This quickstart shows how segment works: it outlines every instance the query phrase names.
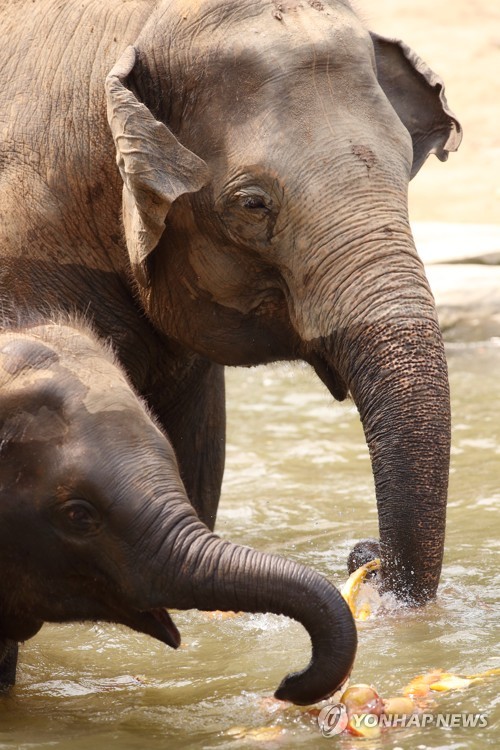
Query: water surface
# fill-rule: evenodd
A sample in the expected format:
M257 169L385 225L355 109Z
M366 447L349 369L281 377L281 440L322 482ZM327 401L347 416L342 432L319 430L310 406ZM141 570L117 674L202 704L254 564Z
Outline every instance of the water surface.
M297 623L275 616L243 615L233 619L211 620L199 612L176 614L184 645L176 653L154 641L121 628L82 625L47 626L21 649L18 684L8 697L0 699L0 748L91 750L183 748L328 748L376 750L383 748L472 750L499 745L499 677L461 691L437 695L435 713L479 712L487 716L488 728L429 728L394 731L375 741L320 737L315 718L295 707L280 709L269 697L287 672L306 665L310 655L307 635ZM377 534L377 519L369 460L357 412L352 404L334 404L314 374L305 366L280 366L228 372L229 438L227 469L217 529L221 536L268 551L276 551L314 567L340 585L346 579L345 560L351 545L359 538ZM439 598L420 612L397 610L359 626L359 651L351 682L372 682L384 696L396 695L411 678L434 667L467 674L500 666L498 646L499 599L500 401L500 341L448 346L453 406L453 449L445 562ZM260 742L232 734L233 727L279 726L283 731L273 742Z

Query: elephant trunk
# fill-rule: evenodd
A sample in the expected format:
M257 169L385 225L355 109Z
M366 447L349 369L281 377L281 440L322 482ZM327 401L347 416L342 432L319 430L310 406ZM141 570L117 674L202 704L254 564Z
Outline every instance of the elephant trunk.
M377 233L365 234L357 252L347 245L344 264L336 257L334 291L326 296L324 282L316 287L324 294L322 306L316 301L323 313L321 328L329 332L309 344L315 354L309 360L335 397L343 399L349 390L359 411L371 457L377 500L384 586L409 603L420 604L436 595L443 557L450 446L450 411L448 377L444 349L433 300L421 262L416 253L408 224L396 231L386 225ZM350 254L356 261L346 261Z
M196 521L187 524L178 534L175 547L178 551L177 560L169 559L169 569L175 570L175 576L171 584L168 606L183 609L237 611L281 614L297 620L309 631L312 643L312 659L303 671L288 675L282 682L275 694L277 698L303 705L314 703L328 697L340 687L349 675L354 661L357 643L356 629L349 609L337 589L323 577L309 568L276 555L263 553L224 541L211 533L200 523Z
M377 499L381 553L385 585L400 598L415 604L424 602L435 596L440 576L444 544L450 445L450 415L447 370L441 336L436 320L423 319L403 319L376 323L344 342L349 361L344 366L349 373L348 385L359 411L371 457Z

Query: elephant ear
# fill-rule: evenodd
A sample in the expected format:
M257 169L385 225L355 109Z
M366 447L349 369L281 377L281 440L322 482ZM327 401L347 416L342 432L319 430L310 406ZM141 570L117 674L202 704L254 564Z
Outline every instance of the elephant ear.
M208 181L209 171L205 162L182 145L165 125L154 117L148 108L125 86L124 82L136 64L136 49L130 45L126 50L106 78L106 88L108 120L116 147L118 165L123 181L123 219L127 246L132 267L137 280L143 288L149 285L146 263L147 258L157 245L165 227L165 220L172 203L182 194L196 192Z
M411 178L417 173L429 154L433 153L442 161L446 161L449 152L457 150L462 138L462 129L460 124L448 106L444 91L444 83L411 48L401 41L387 38L371 33L375 52L378 80L388 99L412 137L414 157Z

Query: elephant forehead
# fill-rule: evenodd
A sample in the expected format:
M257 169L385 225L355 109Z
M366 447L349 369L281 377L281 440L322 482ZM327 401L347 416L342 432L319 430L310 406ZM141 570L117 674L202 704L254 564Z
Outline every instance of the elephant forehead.
M186 46L182 42L183 37L189 43L193 64L206 64L207 59L223 59L228 62L246 57L278 68L292 59L299 67L313 62L319 64L324 56L329 64L357 61L363 46L367 51L372 49L369 35L350 7L344 2L323 2L319 0L306 0L302 2L277 2L273 0L206 0L200 3L189 0L179 0L169 5L165 15L174 13L179 19L175 30L176 40L184 58Z
M97 353L86 353L85 355L63 358L61 364L66 376L66 380L72 401L77 408L83 406L87 413L93 414L110 411L129 411L133 408L140 409L140 403L117 365L110 361L104 356Z
M55 441L64 437L68 430L68 425L57 409L55 410L44 404L35 406L32 411L24 410L18 410L2 422L2 441L4 440L22 443Z
M28 338L20 337L8 337L5 342L5 335L0 341L0 360L3 370L11 376L19 375L24 370L34 370L41 371L49 369L49 367L59 360L59 355L50 347L39 341Z
M100 411L119 411L130 408L131 403L137 404L138 400L135 396L113 355L96 337L88 327L79 324L71 325L50 323L34 329L35 335L40 336L52 343L58 352L58 359L54 366L61 387L65 390L67 400L82 404L88 412L93 414Z
M48 323L33 328L28 332L18 334L10 333L0 337L0 366L3 372L3 384L11 394L17 393L20 400L36 392L42 399L46 393L47 400L56 389L70 413L83 407L87 413L140 409L141 405L110 352L100 344L88 330L61 324Z
M217 24L218 14L214 11L212 24L204 17L191 21L192 33L178 36L169 56L169 76L178 83L177 90L194 90L198 93L180 105L172 98L171 123L183 144L212 164L216 153L227 150L226 139L231 128L250 127L253 131L247 148L259 148L259 141L268 137L295 138L307 133L311 125L320 125L333 106L335 110L351 103L354 78L359 83L358 90L370 90L376 86L374 52L370 36L350 9L340 4L338 9L327 6L320 12L304 1L277 11L278 4L262 0L252 12L234 12ZM263 144L264 153L269 155L269 144ZM202 122L198 115L199 111L206 113ZM283 18L279 21L272 13L279 13ZM265 134L254 139L253 132ZM243 145L235 134L239 149Z
M97 375L97 381L91 384L82 402L87 412L92 414L115 411L126 412L137 411L139 408L139 403L128 385L113 378L108 378Z

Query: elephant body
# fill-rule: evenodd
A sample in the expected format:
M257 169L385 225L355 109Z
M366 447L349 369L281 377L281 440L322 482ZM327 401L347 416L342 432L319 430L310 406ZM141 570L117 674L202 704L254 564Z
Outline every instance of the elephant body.
M87 314L98 333L109 336L135 390L144 397L177 454L182 481L200 518L213 529L223 472L225 428L223 366L301 359L309 363L336 399L351 394L359 410L371 454L379 512L381 552L385 585L410 602L424 602L436 594L443 552L450 435L447 371L433 298L414 247L407 215L407 184L431 152L444 159L460 142L460 127L447 106L441 81L406 45L368 33L346 1L277 3L272 0L164 0L160 1L20 0L1 3L2 54L0 172L1 190L2 291L17 309L55 307Z
M101 621L121 623L177 649L181 638L165 607L274 611L300 618L310 632L316 654L307 674L289 676L281 688L283 697L304 702L319 699L339 686L351 669L356 646L355 628L350 612L337 590L318 574L280 558L231 544L216 537L199 521L182 485L172 447L130 386L109 348L101 344L89 328L77 322L40 320L21 327L11 327L0 333L0 681L0 688L14 683L18 642L34 636L44 622Z

